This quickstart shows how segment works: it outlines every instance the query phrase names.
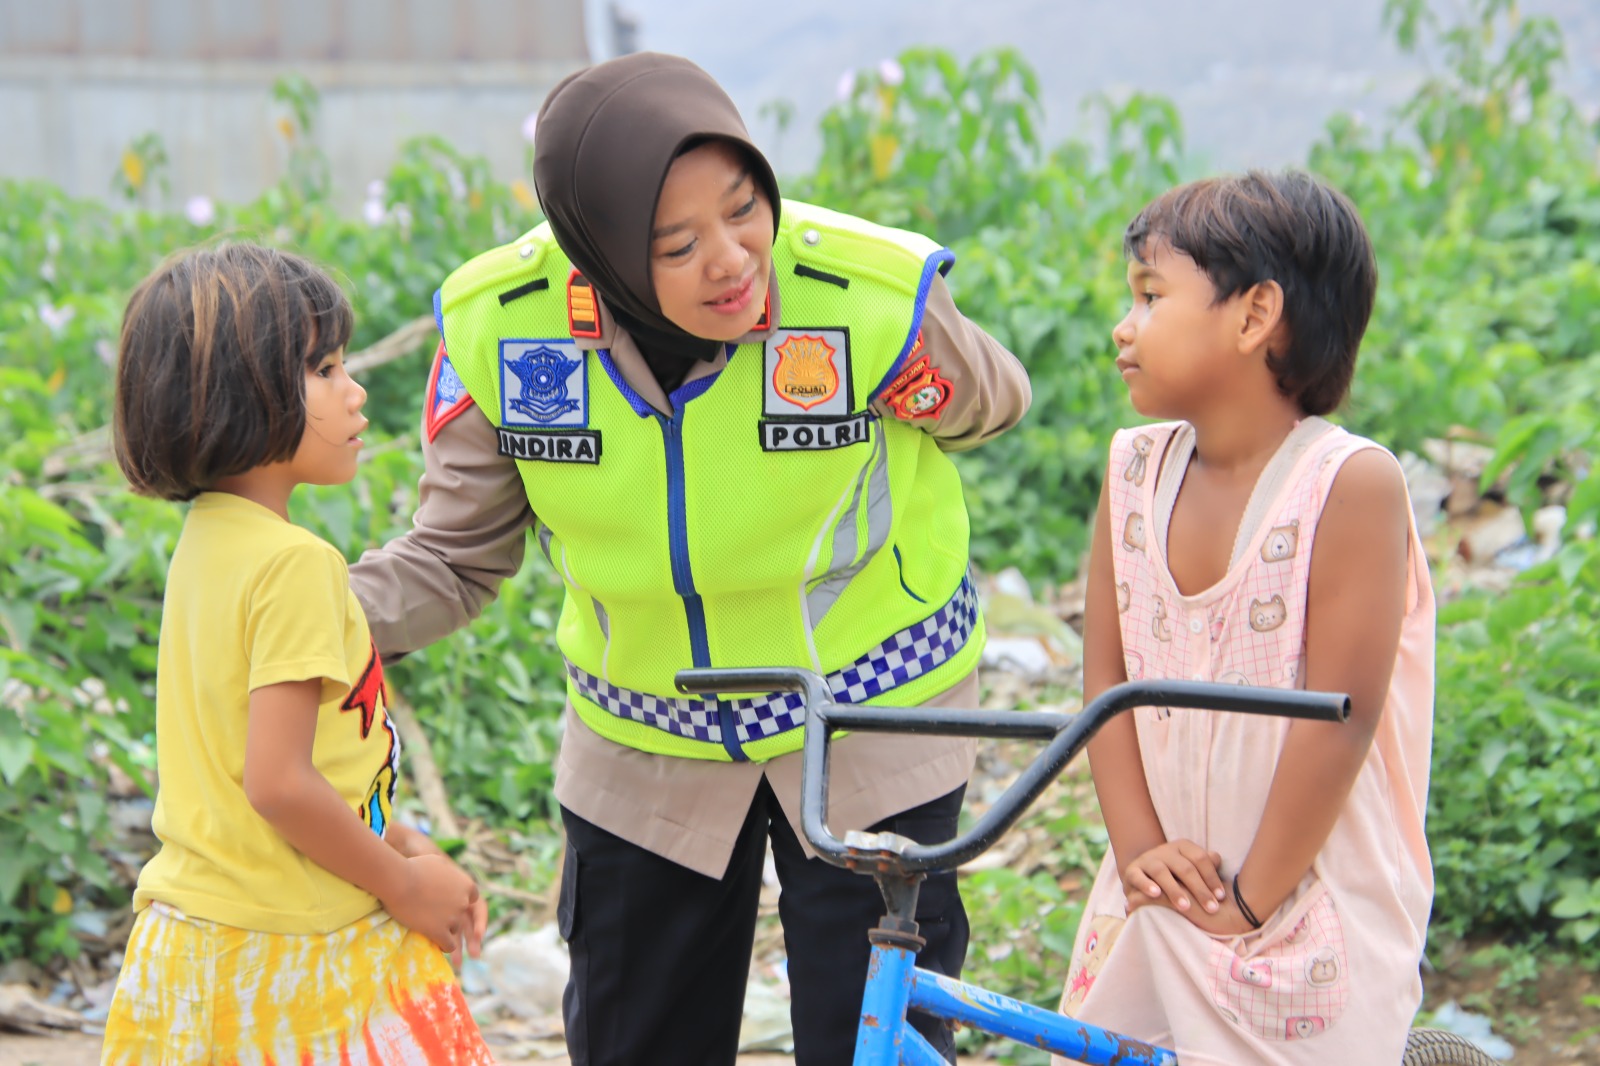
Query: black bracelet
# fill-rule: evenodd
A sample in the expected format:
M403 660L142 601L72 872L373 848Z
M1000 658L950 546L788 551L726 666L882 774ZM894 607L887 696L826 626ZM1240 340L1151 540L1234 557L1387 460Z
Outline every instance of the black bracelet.
M1262 923L1246 903L1239 890L1238 877L1236 873L1232 880L1232 890L1236 904L1240 912L1253 929L1258 930L1262 927Z

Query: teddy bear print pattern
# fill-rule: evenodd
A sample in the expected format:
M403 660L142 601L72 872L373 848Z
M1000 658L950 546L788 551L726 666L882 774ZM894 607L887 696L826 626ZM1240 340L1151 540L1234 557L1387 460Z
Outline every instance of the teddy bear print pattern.
M1130 513L1127 517L1124 527L1123 538L1123 545L1126 550L1137 552L1142 552L1146 550L1145 521L1142 514Z
M1324 890L1309 894L1295 910L1263 931L1257 950L1242 957L1230 943L1213 941L1209 990L1217 1010L1228 1020L1268 1040L1306 1039L1321 1033L1336 1022L1344 1012L1351 991L1344 937L1334 902Z
M1167 614L1165 603L1161 597L1157 596L1153 598L1153 613L1152 632L1159 641L1167 642L1172 639L1171 621Z
M1137 487L1143 487L1147 476L1149 459L1153 446L1153 439L1147 435L1139 434L1132 439L1132 454L1124 467L1122 478Z
M1170 1035L1169 1043L1199 1061L1291 1066L1333 1062L1397 1062L1422 993L1414 953L1426 927L1431 880L1422 828L1432 698L1433 597L1413 526L1407 579L1407 614L1385 717L1339 823L1312 869L1257 933L1214 939L1185 919L1158 907L1129 912L1116 860L1109 852L1100 866L1064 976L1063 1006L1076 1018L1117 1031ZM1143 426L1116 435L1107 469L1111 569L1128 678L1206 681L1289 688L1306 684L1306 593L1319 516L1344 461L1374 444L1325 423L1301 423L1269 463L1252 497L1249 522L1226 575L1214 587L1186 597L1177 590L1165 561L1172 471L1182 470L1192 431L1179 423ZM1251 852L1291 722L1268 716L1141 708L1132 716L1152 805L1168 837L1191 839L1221 855L1225 873L1235 872Z
M1280 498L1222 581L1199 596L1183 597L1170 578L1161 537L1166 524L1156 512L1157 487L1140 464L1163 452L1171 426L1157 426L1118 435L1113 460L1129 475L1112 480L1110 491L1112 529L1121 531L1120 547L1111 554L1128 678L1167 677L1275 687L1298 687L1304 653L1305 599L1316 516L1337 465L1329 460L1349 451L1330 434L1305 461L1330 466L1323 477L1300 477ZM1288 905L1294 921L1247 940L1251 950L1239 954L1236 942L1213 942L1207 992L1217 1012L1231 1023L1271 1042L1312 1038L1333 1026L1350 995L1343 937L1331 897L1316 888ZM1286 719L1145 708L1136 717L1143 747L1160 734L1160 743L1199 753L1215 743L1222 751L1245 750L1255 744L1246 737L1274 734L1289 727ZM1157 809L1201 809L1203 797L1159 778L1150 782ZM1271 781L1270 772L1237 784L1244 809L1259 810ZM1076 958L1069 972L1080 975L1079 997L1086 994L1098 967L1088 957ZM1240 854L1249 846L1247 835L1235 847Z
M1196 597L1183 597L1170 582L1164 561L1164 545L1157 543L1166 522L1150 517L1156 501L1155 479L1149 476L1154 457L1162 454L1173 427L1168 423L1118 434L1113 468L1122 470L1109 486L1112 525L1120 541L1113 553L1114 581L1128 677L1166 677L1275 686L1298 686L1304 635L1304 602L1315 513L1305 513L1317 498L1316 479L1304 479L1304 487L1292 493L1275 514L1268 515L1251 546L1217 587ZM1140 720L1167 722L1171 714L1146 710Z
M1297 519L1286 524L1272 528L1262 546L1260 555L1264 562L1272 563L1289 561L1297 554L1299 523Z
M1284 598L1281 594L1275 594L1271 599L1265 602L1253 599L1250 604L1249 615L1251 628L1260 633L1270 632L1283 625L1287 614Z
M1106 913L1092 917L1081 951L1074 960L1069 972L1061 1007L1063 1013L1072 1014L1091 990L1099 973L1109 956L1118 934L1126 920Z

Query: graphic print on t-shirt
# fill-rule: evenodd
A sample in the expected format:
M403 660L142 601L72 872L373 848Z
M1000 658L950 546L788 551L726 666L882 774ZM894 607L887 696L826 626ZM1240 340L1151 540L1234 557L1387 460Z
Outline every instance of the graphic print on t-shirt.
M399 740L387 712L387 693L381 659L374 644L370 644L368 661L357 682L340 706L341 712L361 711L360 731L363 741L369 736L375 723L381 726L387 738L387 753L383 764L375 776L358 811L364 823L382 837L392 815L392 806L399 770Z

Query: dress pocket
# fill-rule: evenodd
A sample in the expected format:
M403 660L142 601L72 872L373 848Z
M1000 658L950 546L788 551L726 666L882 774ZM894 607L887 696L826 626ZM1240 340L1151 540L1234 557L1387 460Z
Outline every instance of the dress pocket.
M1333 1025L1341 1016L1349 1000L1350 976L1344 935L1335 903L1325 886L1319 883L1257 935L1240 940L1212 941L1210 992L1217 1009L1230 1021L1266 1040L1311 1039Z
M1059 1009L1064 1015L1075 1016L1094 984L1126 922L1125 918L1109 914L1098 914L1090 918L1074 953Z

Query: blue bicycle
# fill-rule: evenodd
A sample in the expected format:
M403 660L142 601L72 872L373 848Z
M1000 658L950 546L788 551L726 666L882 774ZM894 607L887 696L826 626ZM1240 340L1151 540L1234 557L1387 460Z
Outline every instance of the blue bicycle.
M872 946L854 1060L856 1066L945 1066L945 1060L906 1020L910 1009L1094 1066L1179 1066L1174 1052L914 966L922 942L914 917L921 883L927 873L954 869L988 849L1011 827L1112 716L1133 707L1151 706L1264 714L1339 722L1349 717L1349 698L1344 695L1197 682L1133 681L1108 689L1077 714L993 712L928 708L871 707L833 703L824 680L813 672L791 668L685 669L676 678L684 692L711 693L788 691L804 694L807 729L803 752L802 827L811 845L826 862L875 878L886 904L886 914L868 935ZM1047 741L1044 749L968 832L943 844L923 845L894 834L850 831L841 842L825 824L830 737L839 729ZM1464 1037L1438 1030L1413 1029L1401 1066L1495 1066L1494 1061Z

